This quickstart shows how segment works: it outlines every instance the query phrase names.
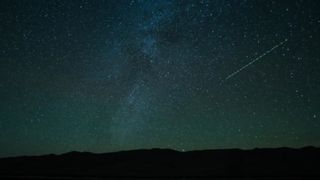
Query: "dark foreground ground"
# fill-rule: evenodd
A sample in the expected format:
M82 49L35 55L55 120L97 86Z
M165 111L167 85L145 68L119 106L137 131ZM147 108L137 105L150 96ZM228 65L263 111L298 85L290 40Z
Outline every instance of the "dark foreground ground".
M243 150L236 149L222 150L211 150L180 152L168 149L136 150L111 153L97 154L82 152L72 152L60 155L51 155L22 157L4 158L0 159L0 178L3 179L100 179L110 178L135 179L161 179L165 178L180 179L192 178L229 179L281 179L285 180L290 179L320 179L320 148L307 147L300 149L281 148L273 149L265 149Z

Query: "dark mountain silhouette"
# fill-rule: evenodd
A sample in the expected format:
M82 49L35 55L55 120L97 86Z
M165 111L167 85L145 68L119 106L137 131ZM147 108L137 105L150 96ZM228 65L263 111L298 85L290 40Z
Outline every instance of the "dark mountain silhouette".
M81 177L222 177L285 177L320 178L320 148L309 147L299 149L285 148L243 150L237 149L215 150L208 150L181 152L168 149L135 150L101 154L97 154L86 152L72 152L60 155L29 156L5 158L0 158L0 177L35 177L39 176L44 177L70 177L74 178Z

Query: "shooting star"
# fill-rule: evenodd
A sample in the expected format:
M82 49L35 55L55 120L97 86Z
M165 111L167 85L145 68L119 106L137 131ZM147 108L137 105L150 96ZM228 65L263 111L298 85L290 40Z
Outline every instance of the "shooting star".
M285 39L285 40L276 45L270 49L259 56L255 58L250 62L236 71L232 73L225 78L225 81L229 79L237 74L252 64L259 60L265 56L270 53L277 48L281 46L286 42L289 40L287 39Z

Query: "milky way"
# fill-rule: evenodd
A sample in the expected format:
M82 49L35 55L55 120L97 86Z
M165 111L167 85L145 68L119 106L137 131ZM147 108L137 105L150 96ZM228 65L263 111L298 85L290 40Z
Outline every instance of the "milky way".
M288 1L252 0L223 1L147 0L114 1L96 0L61 1L55 0L40 1L14 0L1 0L0 5L0 100L0 156L58 153L73 151L109 152L123 150L145 148L169 148L181 150L233 148L277 147L281 146L298 147L310 145L319 146L320 68L319 36L320 18L319 13L320 5L319 1L299 0Z

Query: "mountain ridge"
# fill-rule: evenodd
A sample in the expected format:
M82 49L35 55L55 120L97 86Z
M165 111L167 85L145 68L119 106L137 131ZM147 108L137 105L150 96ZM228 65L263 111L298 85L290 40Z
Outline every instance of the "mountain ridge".
M217 149L186 151L182 152L170 149L161 149L157 148L149 149L141 149L115 152L105 153L97 153L73 151L58 155L52 154L37 156L27 156L0 158L0 176L49 176L94 177L320 177L320 148L308 146L301 148L289 148L285 147L277 148L257 148L248 150L236 149Z

